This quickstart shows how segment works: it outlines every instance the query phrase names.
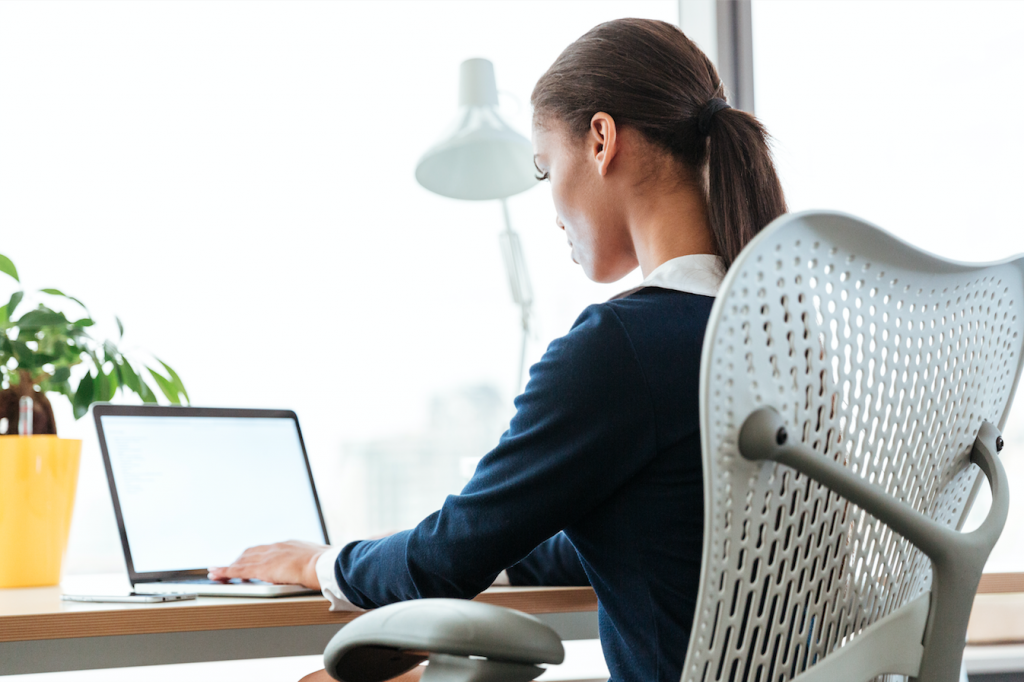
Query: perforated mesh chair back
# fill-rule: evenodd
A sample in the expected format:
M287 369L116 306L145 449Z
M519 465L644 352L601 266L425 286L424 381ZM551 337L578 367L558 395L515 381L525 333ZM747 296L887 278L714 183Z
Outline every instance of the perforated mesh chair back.
M748 415L760 408L774 408L790 437L945 527L959 528L971 501L978 470L969 460L983 421L1003 428L1020 372L1024 322L1024 267L1020 259L981 266L952 262L924 253L874 226L842 213L809 212L781 217L760 233L730 268L711 314L702 356L701 414L706 514L702 581L682 680L785 682L821 665L863 631L931 590L932 561L904 537L827 487L781 463L748 461L738 451L739 431Z

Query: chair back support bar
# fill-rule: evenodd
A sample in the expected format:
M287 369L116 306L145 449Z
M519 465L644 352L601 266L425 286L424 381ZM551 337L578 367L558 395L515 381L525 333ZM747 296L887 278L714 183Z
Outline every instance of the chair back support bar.
M929 615L924 629L919 671L914 675L921 680L958 681L962 651L973 601L986 562L1004 527L1008 512L1009 498L1005 470L996 455L999 432L990 422L983 422L972 450L971 462L979 466L990 482L992 493L992 506L980 527L969 533L962 533L930 519L832 459L823 456L804 444L790 442L781 416L771 408L759 408L745 420L739 435L739 452L750 461L770 460L786 465L852 502L909 541L931 559L933 569Z
M725 278L711 314L702 353L701 416L705 490L705 542L700 591L682 679L700 682L787 682L814 668L879 623L861 643L884 640L878 628L905 607L919 612L920 598L932 592L919 679L948 681L952 665L958 674L966 619L983 564L1005 521L1006 485L995 451L1020 374L1024 326L1024 259L981 265L952 262L924 253L872 225L838 212L805 212L781 217L763 230L740 255ZM984 524L974 533L957 533L971 500L979 466L992 484L994 504ZM750 416L752 429L740 454L741 429Z

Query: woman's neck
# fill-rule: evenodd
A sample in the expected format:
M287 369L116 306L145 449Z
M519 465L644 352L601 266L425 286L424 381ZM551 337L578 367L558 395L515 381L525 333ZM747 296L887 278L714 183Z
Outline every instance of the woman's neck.
M659 266L674 258L692 254L714 254L714 249L704 200L697 189L688 185L678 186L671 191L649 191L637 196L628 218L628 223L636 254L642 273L645 278Z

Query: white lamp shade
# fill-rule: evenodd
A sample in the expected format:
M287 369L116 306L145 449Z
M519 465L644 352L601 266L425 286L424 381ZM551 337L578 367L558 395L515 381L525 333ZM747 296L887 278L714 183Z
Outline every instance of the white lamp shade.
M502 120L496 112L497 94L491 62L483 59L472 59L462 63L459 101L462 106L454 130L426 152L417 164L415 175L418 182L427 189L443 196L466 200L489 200L505 198L522 192L537 184L531 143Z

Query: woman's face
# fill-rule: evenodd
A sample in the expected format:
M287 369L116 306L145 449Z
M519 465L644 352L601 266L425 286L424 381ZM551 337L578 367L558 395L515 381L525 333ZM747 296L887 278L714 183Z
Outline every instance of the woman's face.
M592 133L581 139L571 135L560 121L550 119L533 126L533 140L536 164L541 178L550 180L553 200L556 212L556 225L565 232L573 260L581 266L588 277L597 282L612 282L621 278L637 267L637 260L620 202L615 201L615 184L601 168L602 139Z

